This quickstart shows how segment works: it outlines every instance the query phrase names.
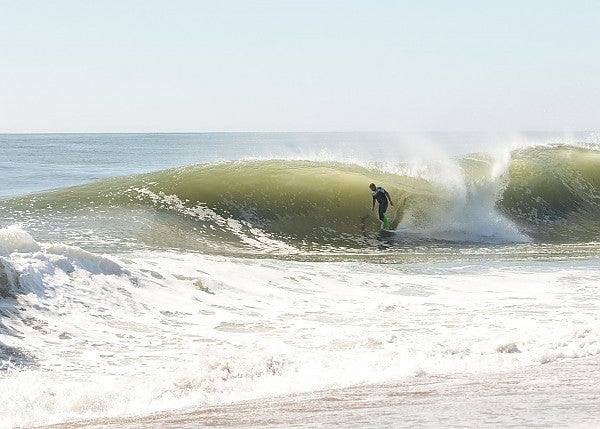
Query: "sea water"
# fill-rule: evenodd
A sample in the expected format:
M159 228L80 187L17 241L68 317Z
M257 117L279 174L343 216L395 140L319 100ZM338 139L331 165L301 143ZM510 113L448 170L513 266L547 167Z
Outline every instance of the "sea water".
M600 149L597 135L590 132L568 136L548 133L511 136L435 133L420 135L362 133L218 133L214 134L72 134L1 136L0 243L0 427L25 427L54 424L93 427L303 426L352 427L592 426L600 420L599 358L600 354ZM368 186L372 182L389 190L394 204L387 211L395 231L382 233Z

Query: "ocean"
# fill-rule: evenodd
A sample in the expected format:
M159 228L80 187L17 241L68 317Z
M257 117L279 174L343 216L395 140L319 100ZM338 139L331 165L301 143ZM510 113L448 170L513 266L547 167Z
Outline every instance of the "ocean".
M595 427L600 421L600 137L597 133L533 133L494 135L471 133L241 133L0 135L0 427L286 427ZM384 186L393 199L387 213L393 230L382 231L368 185Z

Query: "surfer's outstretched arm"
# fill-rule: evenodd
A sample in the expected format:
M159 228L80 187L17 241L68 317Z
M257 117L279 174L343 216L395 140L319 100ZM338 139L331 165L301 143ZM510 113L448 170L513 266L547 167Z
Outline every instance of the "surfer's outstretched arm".
M393 206L394 205L391 198L390 194L386 191L384 191L386 196L387 197L390 204L391 205Z

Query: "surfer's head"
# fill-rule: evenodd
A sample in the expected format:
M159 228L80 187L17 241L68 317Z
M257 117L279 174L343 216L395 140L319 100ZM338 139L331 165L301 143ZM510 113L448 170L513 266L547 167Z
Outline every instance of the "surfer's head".
M369 188L373 191L377 190L376 189L376 185L373 183L372 182L369 186Z

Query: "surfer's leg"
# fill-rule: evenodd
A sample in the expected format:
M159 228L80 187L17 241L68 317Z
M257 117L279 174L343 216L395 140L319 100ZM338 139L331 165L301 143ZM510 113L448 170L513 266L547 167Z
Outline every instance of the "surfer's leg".
M385 213L387 210L388 206L387 201L383 203L380 203L379 206L379 218L382 222L384 221Z
M384 203L379 205L379 218L383 223L384 228L386 229L390 229L390 225L389 221L385 215L385 213L387 209L388 204Z
M389 221L385 215L384 213L383 218L383 224L385 229L390 229L391 227Z

